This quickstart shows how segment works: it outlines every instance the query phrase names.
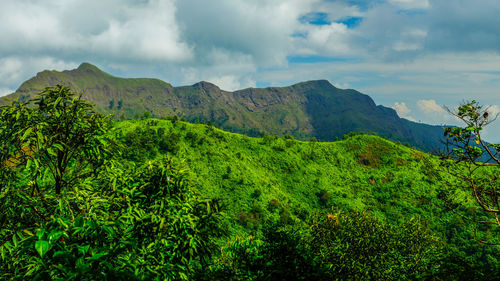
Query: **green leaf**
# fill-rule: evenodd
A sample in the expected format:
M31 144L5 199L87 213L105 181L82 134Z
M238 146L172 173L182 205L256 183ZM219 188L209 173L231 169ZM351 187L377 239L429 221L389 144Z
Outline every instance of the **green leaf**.
M59 151L63 151L64 149L62 145L60 144L53 144L53 147L59 150Z
M56 108L59 103L61 102L63 97L61 97L61 96L57 98L54 104L54 108Z
M5 251L5 247L1 246L0 247L0 256L2 260L5 260L5 255L6 255Z
M61 256L66 255L69 253L66 251L58 251L54 252L54 253L52 257L55 258Z
M94 253L90 258L86 259L90 261L94 260L97 260L104 256L108 255L108 253L106 252L98 252L100 253Z
M43 257L48 252L50 247L49 248L49 243L48 241L40 240L35 243L35 248L38 253L39 253L40 257Z
M10 252L12 251L12 245L11 243L7 241L3 246L4 247Z
M24 133L22 137L21 136L21 141L24 141L32 132L33 128L31 127L29 127Z
M90 245L83 246L77 245L78 251L83 255L85 255L88 251L90 247Z
M64 231L50 231L52 232L48 235L48 239L50 243L53 243L60 239L61 237L64 233Z
M37 131L36 133L38 142L43 142L45 138L44 137L40 131Z
M75 219L74 226L77 227L82 227L84 224L84 219L82 217L78 217Z
M49 155L56 157L57 155L52 148L47 148L47 151Z
M33 163L31 158L28 158L26 165L26 169L28 169L28 171L31 167Z

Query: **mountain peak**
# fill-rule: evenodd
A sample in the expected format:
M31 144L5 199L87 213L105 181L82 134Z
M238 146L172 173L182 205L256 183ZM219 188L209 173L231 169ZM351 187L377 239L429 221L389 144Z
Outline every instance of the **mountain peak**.
M320 79L322 80L312 80L298 83L292 86L297 87L307 87L316 88L331 89L335 89L335 88L329 81L325 79Z
M77 75L75 76L83 75L83 77L88 76L99 77L103 78L104 77L114 77L96 66L92 64L85 62L84 62L79 65L77 69L75 69L68 71L62 71L64 72L68 72L72 75Z
M212 83L205 81L201 81L192 85L194 87L198 87L203 89L212 90L220 90L220 88L216 85Z
M80 64L78 68L71 71L70 72L76 71L76 73L86 73L95 75L100 76L113 76L105 72L96 66L92 64L85 62L84 62Z
M102 71L99 68L89 63L85 62L81 63L77 69L78 70L87 70L98 71Z

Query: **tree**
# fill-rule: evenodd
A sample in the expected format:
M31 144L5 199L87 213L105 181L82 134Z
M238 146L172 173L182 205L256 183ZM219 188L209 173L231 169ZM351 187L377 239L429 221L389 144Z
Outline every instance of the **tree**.
M500 144L490 144L483 139L482 132L485 127L497 119L498 114L493 115L489 107L484 107L474 100L460 105L457 110L451 110L447 108L448 112L464 123L465 127L446 127L444 134L448 148L447 155L448 160L443 163L446 170L458 180L453 188L442 194L442 196L449 208L467 220L478 223L497 225L500 229L500 207L499 203L500 173L500 161L499 152ZM460 200L456 193L463 189L471 194L482 213L482 217L469 209L465 210L467 206L466 199Z
M0 171L12 173L20 167L25 167L28 172L29 185L35 190L41 192L42 185L53 187L56 194L60 194L63 189L74 185L81 180L88 179L90 175L96 175L97 169L103 165L106 152L106 141L104 135L108 126L108 118L95 112L93 106L88 102L82 99L82 93L76 94L68 87L58 85L54 87L48 87L33 99L23 103L16 100L9 106L0 107Z

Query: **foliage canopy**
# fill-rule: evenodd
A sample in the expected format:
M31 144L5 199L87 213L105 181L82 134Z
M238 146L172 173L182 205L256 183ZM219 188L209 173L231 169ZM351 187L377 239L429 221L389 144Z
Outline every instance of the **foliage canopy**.
M38 192L45 188L54 188L56 194L60 194L62 189L71 187L90 177L95 177L99 169L104 163L108 153L105 139L103 136L108 129L108 122L106 117L95 112L93 106L81 98L82 93L76 95L67 87L59 85L55 87L48 87L33 99L23 103L15 101L9 106L2 107L0 113L0 170L13 177L12 170L23 166L29 180L28 185Z

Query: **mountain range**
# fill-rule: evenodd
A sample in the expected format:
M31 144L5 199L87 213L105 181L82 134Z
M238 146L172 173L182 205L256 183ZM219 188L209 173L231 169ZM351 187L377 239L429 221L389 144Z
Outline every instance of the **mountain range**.
M264 134L283 136L290 135L301 140L318 139L322 141L330 141L352 132L373 132L381 136L429 151L442 147L440 141L443 132L442 127L413 122L399 117L394 109L375 104L369 96L352 89L339 89L326 80L307 81L285 87L250 88L234 91L226 91L211 83L203 81L189 86L174 87L170 84L159 79L137 78L121 78L113 76L88 63L82 63L77 69L60 72L45 70L23 83L13 94L0 98L0 105L5 105L16 99L23 101L28 99L48 86L59 84L70 86L76 91L84 91L83 97L96 105L98 110L107 114L111 114L120 119L130 119L141 116L163 117L175 115L190 122L203 121L212 123L223 129L253 136Z

